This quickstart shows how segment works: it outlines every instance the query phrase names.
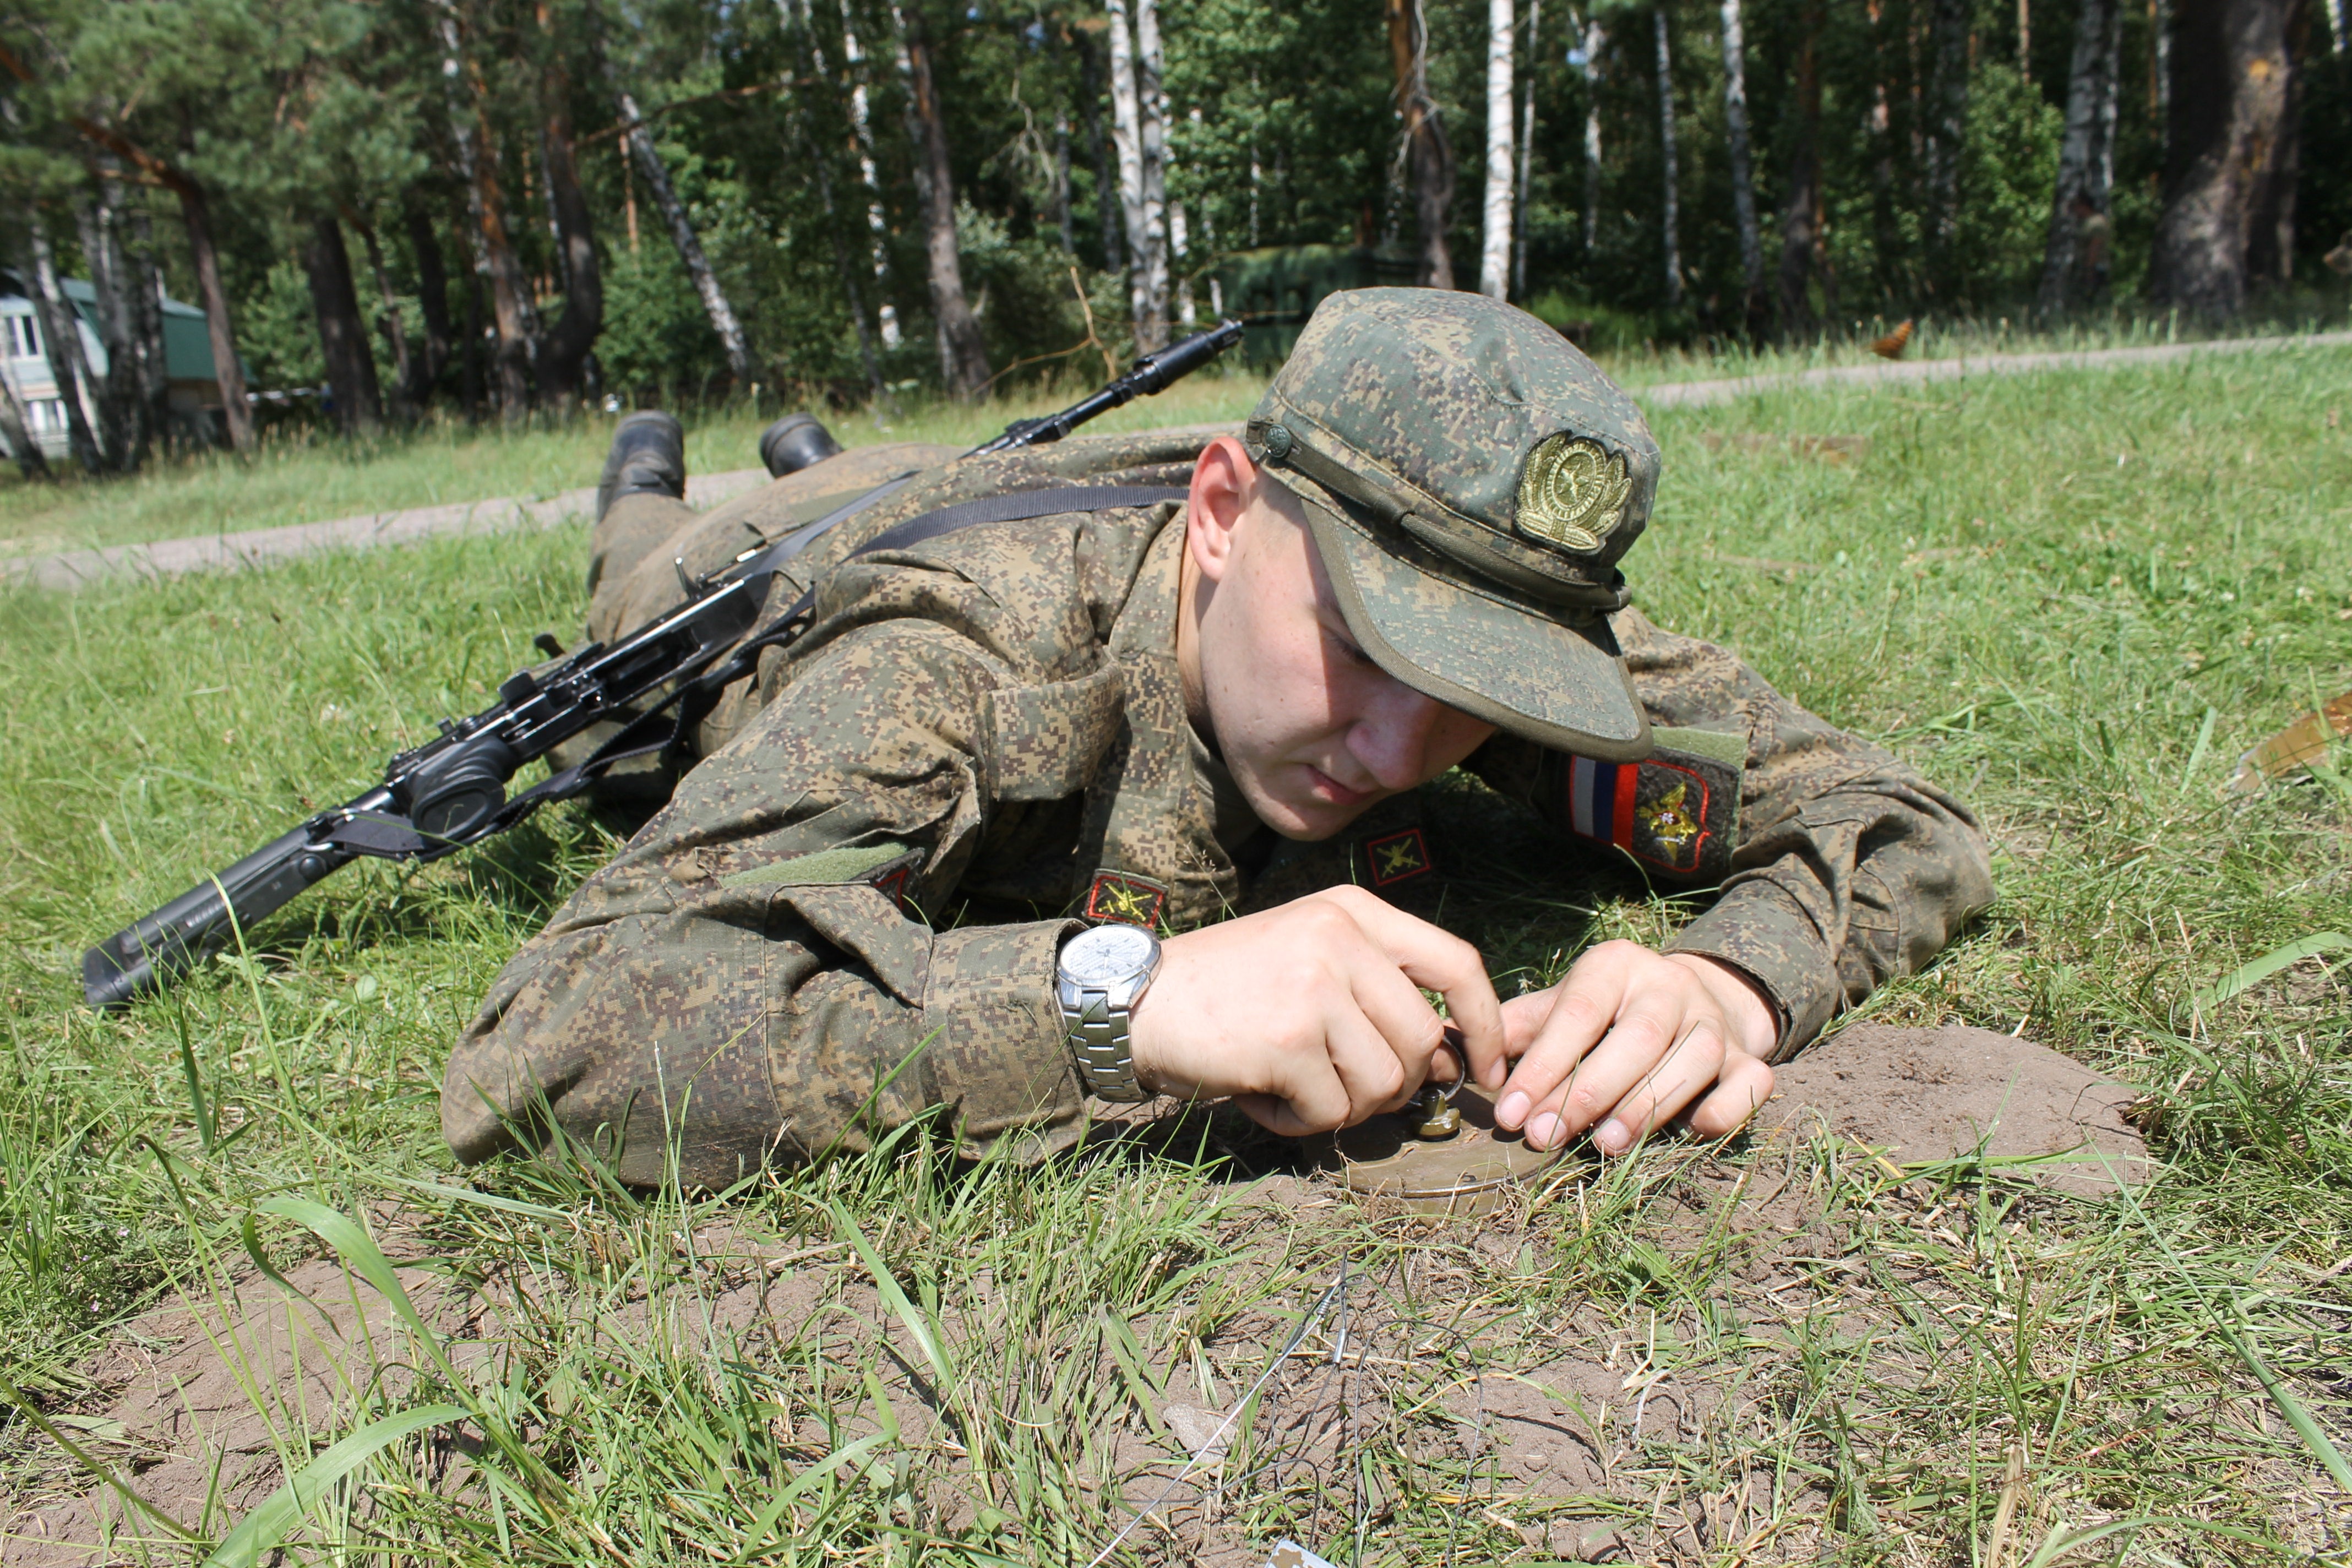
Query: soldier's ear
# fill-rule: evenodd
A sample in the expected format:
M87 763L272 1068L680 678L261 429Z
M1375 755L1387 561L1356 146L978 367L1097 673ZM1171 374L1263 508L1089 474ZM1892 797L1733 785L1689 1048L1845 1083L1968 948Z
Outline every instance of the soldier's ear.
M1211 582L1222 582L1236 551L1236 536L1257 489L1257 473L1240 440L1222 436L1210 443L1197 459L1188 499L1186 546L1202 574Z

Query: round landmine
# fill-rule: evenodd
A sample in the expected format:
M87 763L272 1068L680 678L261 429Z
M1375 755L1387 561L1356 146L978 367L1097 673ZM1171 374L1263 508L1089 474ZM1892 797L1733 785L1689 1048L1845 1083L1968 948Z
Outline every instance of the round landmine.
M1474 1089L1465 1088L1452 1099L1450 1108L1459 1112L1459 1125L1448 1136L1426 1137L1419 1130L1431 1123L1430 1110L1419 1102L1318 1140L1318 1164L1339 1173L1349 1190L1366 1195L1385 1194L1417 1211L1469 1215L1487 1214L1530 1185L1562 1157L1563 1150L1538 1151L1529 1147L1519 1133L1499 1130L1494 1124L1492 1102Z

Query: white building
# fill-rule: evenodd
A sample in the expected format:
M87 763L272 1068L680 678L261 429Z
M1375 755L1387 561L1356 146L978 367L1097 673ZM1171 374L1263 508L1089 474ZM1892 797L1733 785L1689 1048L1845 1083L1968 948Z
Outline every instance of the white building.
M47 458L58 462L69 456L68 427L58 371L51 365L34 305L13 275L0 275L0 369L25 405L29 432ZM167 298L163 305L163 325L171 414L178 437L204 441L218 440L222 431L221 399L205 318L201 310ZM77 318L83 353L93 376L103 380L109 359L97 331L95 289L84 279L64 279L60 287ZM84 414L95 429L98 412L85 402Z

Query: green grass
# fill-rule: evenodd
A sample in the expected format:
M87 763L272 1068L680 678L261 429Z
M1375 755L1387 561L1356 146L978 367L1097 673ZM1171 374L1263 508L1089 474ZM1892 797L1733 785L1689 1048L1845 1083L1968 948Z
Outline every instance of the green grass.
M0 645L14 682L1 777L0 1371L47 1420L107 1407L86 1369L146 1303L256 1289L243 1227L279 1268L327 1246L289 1198L352 1215L486 1307L333 1348L347 1396L331 1408L260 1401L287 1467L326 1466L283 1520L298 1560L1087 1563L1157 1479L1168 1404L1229 1404L1304 1325L1299 1355L1273 1369L1210 1500L1128 1538L1135 1562L1291 1533L1339 1563L1552 1561L1595 1525L1705 1512L1705 1532L1644 1539L1668 1561L2231 1563L2345 1558L2347 1495L2328 1476L2330 1449L2352 1449L2352 990L2315 955L2207 1008L2198 994L2290 941L2352 927L2352 798L2323 780L2225 801L2216 792L2240 750L2352 680L2351 352L2339 349L1887 393L1789 392L1659 419L1668 471L1653 530L1628 563L1642 603L1664 625L1729 642L1806 705L1883 740L1979 805L1996 838L2002 901L1942 963L1874 997L1866 1017L2021 1030L2138 1084L2166 1175L2135 1201L2063 1201L1969 1163L1898 1173L1836 1140L1703 1150L1664 1142L1602 1173L1579 1165L1527 1207L1474 1225L1253 1198L1206 1142L1126 1141L1039 1169L956 1169L913 1131L877 1156L763 1178L729 1197L621 1192L577 1157L451 1174L435 1114L446 1047L494 971L612 843L586 816L550 813L499 846L421 872L348 871L252 934L252 950L119 1020L78 1007L79 949L370 776L385 753L464 710L578 615L579 532L457 541L235 576L0 600ZM1457 885L1449 913L1505 976L1541 983L1592 939L1661 935L1689 912L1620 882L1535 882L1498 855ZM1608 1495L1556 1496L1503 1467L1477 1412L1588 1362L1619 1431L1638 1387L1692 1402L1687 1418L1621 1443ZM29 1506L94 1482L21 1416L0 1425L0 1495ZM463 1408L460 1451L412 1433L356 1461L331 1445L436 1403ZM1703 436L1867 436L1868 455L1843 466ZM203 1553L133 1516L116 1555L187 1562ZM243 1510L198 1499L174 1519L207 1543L227 1537ZM84 1449L134 1487L152 1451L85 1435ZM1346 1270L1349 1349L1326 1293ZM1230 414L1211 386L1177 420Z
M248 461L218 452L160 460L134 478L90 479L58 466L54 484L27 484L11 465L0 473L0 554L37 553L292 525L379 511L503 498L540 499L594 485L617 416L600 414L509 433L443 416L373 441L347 441L296 426L266 432L259 453ZM819 411L845 447L907 439L972 446L1000 432L1009 421L1067 405L1096 384L1069 371L1054 385L961 405L925 402L891 416ZM1163 394L1104 416L1092 428L1112 430L1243 417L1263 390L1262 378L1210 373L1195 376ZM758 467L757 437L768 422L789 409L770 397L757 410L744 402L685 412L689 472L712 473Z
M616 416L592 414L574 421L508 432L437 415L415 429L353 443L294 425L265 431L261 451L249 461L215 453L160 460L134 478L90 480L60 466L57 483L28 485L11 468L0 468L0 556L39 553L299 524L377 511L503 498L540 499L593 484ZM898 439L977 445L1016 418L1063 406L1093 388L1097 363L1066 366L1047 386L1028 386L969 405L919 401L878 419L870 412L820 411L846 447ZM1702 353L1679 348L1601 354L1602 363L1629 386L1876 363L1865 345L1893 324L1875 319L1853 322L1851 333L1799 347ZM1924 324L1909 346L1909 359L2155 344L2208 335L2173 321L2121 314L2054 331L2030 331L2007 320ZM1240 371L1198 374L1167 393L1105 416L1093 426L1103 431L1243 418L1264 389L1263 376ZM756 436L784 407L770 397L756 407L741 403L686 409L689 471L709 474L757 466ZM2282 324L2286 330L2316 331L2343 325L2340 311Z

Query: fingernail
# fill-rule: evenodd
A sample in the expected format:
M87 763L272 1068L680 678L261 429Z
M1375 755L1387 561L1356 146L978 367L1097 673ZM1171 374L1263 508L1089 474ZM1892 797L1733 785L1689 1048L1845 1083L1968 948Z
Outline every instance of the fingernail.
M1561 1125L1559 1118L1548 1112L1535 1118L1528 1126L1526 1135L1528 1142L1538 1149L1549 1149L1556 1140Z
M1632 1143L1632 1136L1628 1129L1618 1120L1612 1118L1604 1121L1594 1134L1595 1141L1604 1152L1612 1155L1623 1153Z
M1527 1115L1530 1108L1530 1101L1528 1095L1520 1091L1513 1091L1504 1096L1496 1110L1496 1121L1507 1128L1517 1126Z

